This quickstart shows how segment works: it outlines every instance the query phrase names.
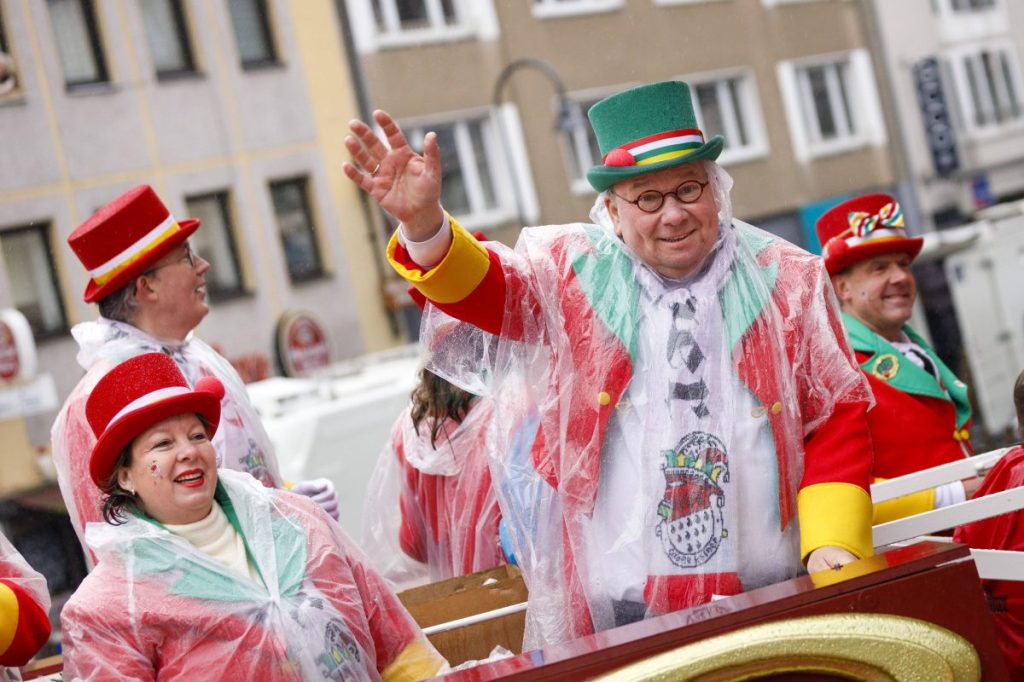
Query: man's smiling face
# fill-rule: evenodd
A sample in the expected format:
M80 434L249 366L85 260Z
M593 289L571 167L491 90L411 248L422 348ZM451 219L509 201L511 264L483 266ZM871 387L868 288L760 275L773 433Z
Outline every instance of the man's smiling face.
M697 270L714 246L718 233L717 209L707 175L702 161L694 161L617 183L605 201L618 235L643 261L664 277L676 279L690 275ZM642 193L651 190L669 194L659 209L648 214L633 203ZM698 199L691 203L684 203L672 193L684 183L693 180L705 185Z
M909 320L916 297L916 283L910 268L912 257L903 253L891 253L877 256L856 263L834 277L833 282L844 311L855 317L881 336L891 341L898 340L901 328Z

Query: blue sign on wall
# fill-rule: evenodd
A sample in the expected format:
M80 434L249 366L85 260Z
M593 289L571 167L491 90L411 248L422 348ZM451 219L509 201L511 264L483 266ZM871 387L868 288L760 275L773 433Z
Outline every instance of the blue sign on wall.
M913 73L923 117L926 140L931 153L935 171L940 176L950 175L959 168L959 162L954 133L944 93L939 63L933 56L917 61L913 67Z
M849 194L835 196L819 201L804 205L799 210L800 217L805 237L805 244L808 251L817 255L821 255L821 247L816 234L815 225L819 217L834 206L854 196Z

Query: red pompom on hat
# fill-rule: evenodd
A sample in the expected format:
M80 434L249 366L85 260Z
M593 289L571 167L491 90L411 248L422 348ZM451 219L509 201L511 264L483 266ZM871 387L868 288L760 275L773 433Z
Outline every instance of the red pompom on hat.
M98 487L110 476L119 456L126 446L148 428L169 417L189 413L199 414L208 422L210 439L216 432L220 419L221 401L225 394L224 386L216 377L203 377L197 383L195 389L190 389L185 379L171 358L161 353L147 353L128 360L116 366L97 383L86 402L86 417L97 439L90 457L89 468L91 478Z
M923 246L923 237L907 237L902 210L895 198L882 192L858 197L843 202L830 209L817 220L816 229L827 271L831 275L838 273L855 263L874 256L889 253L905 253L915 259Z
M195 218L177 222L150 186L140 185L120 196L99 210L72 232L67 242L91 277L82 298L89 303L96 302L115 292L134 278L146 272L163 257L185 241L201 225Z
M617 148L608 152L602 160L605 166L614 167L627 167L636 165L636 158L627 150L621 148Z

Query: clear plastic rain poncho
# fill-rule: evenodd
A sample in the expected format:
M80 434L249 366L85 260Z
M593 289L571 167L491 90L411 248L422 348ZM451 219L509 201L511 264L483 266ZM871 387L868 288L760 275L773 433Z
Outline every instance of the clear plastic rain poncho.
M9 597L15 589L23 591L25 596L36 604L37 608L23 608L16 601L13 606L13 613L5 610L10 604L6 602L0 602L0 619L15 616L20 621L15 624L4 623L3 630L9 627L15 628L5 633L11 638L0 642L0 681L5 681L9 679L4 663L7 657L12 656L12 647L17 647L20 656L27 651L25 647L39 649L45 642L44 633L49 633L48 614L51 603L45 578L30 566L5 536L0 532L0 585L4 585L12 592L6 592ZM30 620L31 624L21 623L20 619ZM22 627L20 636L17 627L24 625L28 627ZM38 637L41 641L31 641ZM33 650L26 655L35 654ZM31 636L26 642L22 640Z
M96 383L114 366L134 356L149 352L163 352L172 358L191 386L203 376L216 376L225 387L220 426L213 440L219 467L248 472L268 487L282 487L282 480L272 445L237 373L226 359L191 333L180 343L161 342L130 325L100 317L96 322L79 323L71 331L79 345L78 362L86 372L66 401L52 428L52 458L57 471L58 481L72 524L84 546L84 530L87 523L102 520L100 493L88 474L88 457L73 456L77 453L90 453L96 440L85 414L86 401Z
M600 196L591 215L596 223L525 228L514 251L493 242L486 247L499 256L506 287L505 315L492 369L496 427L491 443L491 476L530 595L524 651L793 577L803 570L802 555L819 546L836 545L863 555L870 553L868 479L871 455L864 414L871 396L846 341L830 284L820 259L752 226L731 219L730 178L717 164L705 162L719 211L720 237L699 271L683 281L666 280L649 268L615 235ZM861 545L830 537L802 552L796 513L796 493L816 483L849 484L865 523L854 522ZM470 371L442 360L429 368L460 386L480 384ZM813 516L848 520L843 507ZM429 318L422 339L432 343Z
M64 680L315 680L377 680L412 680L432 676L444 663L391 590L342 531L315 502L301 496L261 486L249 476L221 468L216 499L230 519L233 515L262 584L234 571L150 519L132 514L122 526L92 522L85 535L100 561L63 609Z
M426 418L415 428L408 406L394 423L389 441L381 453L369 486L364 508L363 546L384 576L403 586L437 581L495 567L505 562L499 539L500 512L488 469L487 439L495 408L488 398L476 398L461 424L447 417L441 425L435 445L431 443L432 419Z

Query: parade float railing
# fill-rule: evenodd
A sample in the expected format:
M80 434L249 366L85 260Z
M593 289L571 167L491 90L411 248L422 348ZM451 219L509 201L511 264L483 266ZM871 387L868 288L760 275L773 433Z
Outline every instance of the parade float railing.
M877 525L872 529L875 547L922 538L948 542L949 537L937 537L933 534L968 523L1024 509L1024 487L1010 489L976 499ZM985 474L1010 448L1004 448L888 480L872 486L872 498L875 504L947 483ZM1024 580L1024 551L971 549L981 579Z

